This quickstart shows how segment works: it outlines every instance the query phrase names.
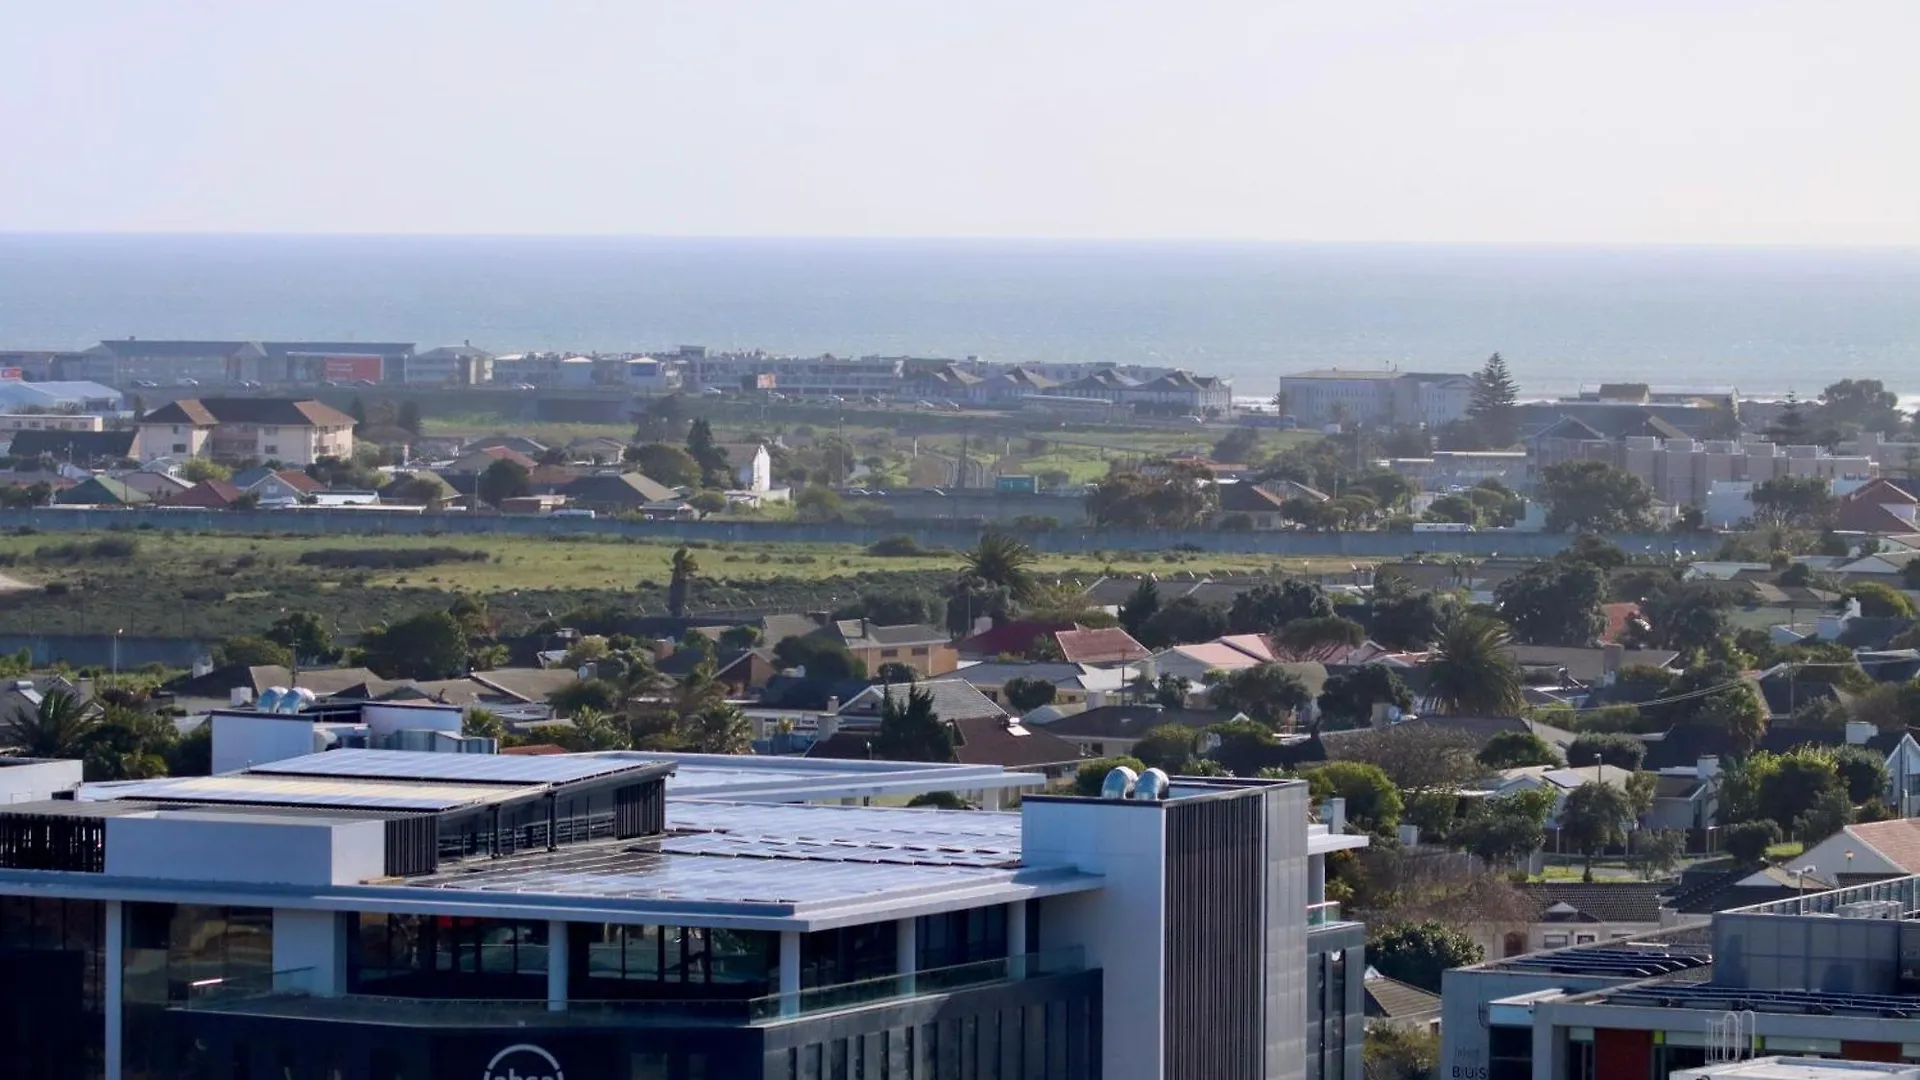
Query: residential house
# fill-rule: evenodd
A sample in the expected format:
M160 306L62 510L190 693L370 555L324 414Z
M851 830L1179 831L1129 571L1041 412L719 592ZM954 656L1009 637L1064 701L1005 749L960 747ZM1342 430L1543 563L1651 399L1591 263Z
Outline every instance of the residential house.
M598 473L574 479L561 489L570 505L609 514L638 513L668 517L687 516L679 508L685 506L678 491L637 472Z
M623 440L606 436L584 436L570 441L565 448L567 459L574 462L582 462L597 465L616 465L622 462L629 445Z
M1920 818L1896 818L1878 822L1851 824L1806 849L1791 860L1791 870L1806 872L1807 888L1818 889L1824 882L1843 887L1877 879L1920 874Z
M1598 783L1624 791L1627 783L1635 775L1632 771L1609 765L1582 766L1578 768L1550 766L1525 766L1507 769L1490 778L1489 789L1492 794L1500 796L1526 791L1544 791L1553 795L1555 800L1549 823L1550 827L1557 822L1568 798L1573 792L1590 783Z
M162 505L170 507L222 510L228 509L248 493L229 481L214 479L209 479L157 500Z
M156 503L163 503L193 487L192 483L157 469L128 470L117 474L117 478L131 488L140 492Z
M972 687L959 679L941 679L922 683L871 686L840 707L833 723L823 727L820 738L807 753L809 757L863 760L875 757L872 747L887 701L903 707L911 693L925 693L931 697L935 716L953 730L956 761L962 764L995 765L1012 769L1054 772L1069 770L1082 758L1076 745L1037 728L1025 727Z
M1418 1030L1438 1029L1443 1000L1438 996L1407 983L1385 976L1368 965L1363 977L1364 1015L1369 1028L1379 1025Z
M1124 629L1117 627L1095 629L1077 628L1053 632L1062 658L1071 663L1092 666L1112 666L1136 663L1152 655L1151 651L1137 641Z
M401 381L410 386L465 387L485 385L493 381L493 357L489 352L464 343L460 346L442 346L406 357Z
M1201 730L1234 719L1217 711L1161 707L1156 704L1125 705L1110 704L1091 707L1046 721L1028 717L1029 724L1075 744L1084 757L1110 757L1129 756L1137 742L1157 726L1176 725Z
M734 486L736 490L765 494L773 489L771 456L765 444L757 442L746 443L723 443L717 445L726 455L734 476Z
M953 674L973 686L998 705L1012 709L1004 694L1004 685L1016 679L1036 679L1052 684L1056 695L1052 704L1063 709L1118 695L1124 688L1130 673L1120 669L1104 669L1063 662L1002 662L991 661L959 667Z
M255 497L264 506L287 506L317 497L328 489L324 483L297 469L265 470L264 475L253 476L251 470L236 475L233 482Z
M1903 487L1883 478L1873 480L1840 498L1835 517L1836 528L1846 531L1874 534L1907 534L1920 529L1920 521L1916 521L1916 511L1920 509L1920 500Z
M538 458L552 448L538 440L527 436L517 435L497 434L469 441L462 449L467 453L498 448L509 450L516 454L521 455L529 462Z
M1046 648L1046 642L1060 633L1076 631L1078 625L1070 622L1007 619L959 640L955 647L961 660L993 660L1003 656L1031 656Z
M790 637L821 636L840 643L874 675L886 663L902 663L912 668L923 678L949 674L959 666L959 656L954 644L943 631L919 624L878 626L865 619L834 620L823 613L764 616L760 625L764 642L771 647Z
M1213 520L1217 527L1230 528L1238 526L1257 531L1271 531L1287 528L1291 523L1285 513L1288 496L1265 485L1240 481L1215 484L1218 508Z
M1465 928L1489 958L1503 958L1579 945L1636 938L1656 932L1673 920L1662 913L1664 883L1622 881L1618 882L1545 882L1524 884L1514 887L1533 914L1525 926L1494 922L1470 924Z
M353 418L321 402L284 399L227 398L187 399L172 402L144 415L138 422L137 457L143 460L195 456L231 460L249 459L277 461L296 466L308 466L323 457L351 458L354 449Z
M7 455L18 460L49 459L57 463L85 468L116 466L136 456L137 433L131 430L77 431L49 430L13 432L6 451Z
M152 501L144 494L116 478L102 475L87 478L74 486L58 492L53 497L53 502L58 505L114 507L130 507L147 505Z
M1524 669L1555 673L1561 680L1560 685L1594 686L1611 684L1617 672L1623 667L1640 666L1664 669L1673 667L1679 657L1678 651L1663 649L1631 649L1615 644L1592 647L1561 647L1512 644L1507 647L1508 654Z

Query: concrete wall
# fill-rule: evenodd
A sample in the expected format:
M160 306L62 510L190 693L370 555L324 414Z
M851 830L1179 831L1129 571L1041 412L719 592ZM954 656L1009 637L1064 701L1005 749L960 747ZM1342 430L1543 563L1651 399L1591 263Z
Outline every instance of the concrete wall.
M249 767L306 755L322 749L316 744L313 724L310 719L276 714L241 715L216 714L211 717L212 728L211 767L215 774L238 771Z
M214 643L187 638L138 637L121 634L116 650L112 628L114 615L101 611L97 623L107 629L98 634L0 634L0 653L15 653L25 649L32 655L34 666L48 666L62 660L76 667L96 666L109 669L117 660L121 672L129 671L149 662L158 662L175 668L189 668L195 660L209 656Z
M53 798L56 792L70 791L79 786L82 779L82 762L78 760L45 760L41 761L18 761L10 765L0 760L0 804L36 801Z
M699 540L744 543L869 543L886 536L906 534L929 546L969 547L979 538L980 526L955 522L887 522L873 525L758 522L654 521L507 516L484 514L385 515L348 510L186 511L151 512L90 509L36 508L0 511L0 529L32 528L50 532L118 530L240 534L457 536L495 534L545 536L571 535L663 541ZM1201 551L1368 558L1404 558L1424 553L1547 558L1567 548L1572 536L1545 533L1221 532L1191 530L1060 529L1030 533L1024 537L1043 552L1163 551L1182 546ZM1686 556L1708 551L1713 537L1655 534L1611 534L1606 538L1630 553Z
M128 815L106 821L106 874L162 880L312 886L359 883L385 874L385 825L383 821L253 816L181 811Z

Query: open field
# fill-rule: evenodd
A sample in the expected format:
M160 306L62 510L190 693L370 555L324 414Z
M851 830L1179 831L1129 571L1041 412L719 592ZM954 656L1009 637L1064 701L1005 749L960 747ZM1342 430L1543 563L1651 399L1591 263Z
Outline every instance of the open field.
M444 606L457 591L482 594L508 631L588 605L606 605L628 614L663 614L673 543L525 537L251 536L138 532L0 535L0 560L8 576L34 588L0 594L0 632L52 634L124 631L129 634L214 638L263 629L285 610L314 609L343 635L428 605ZM845 544L692 544L701 569L693 611L729 611L765 605L787 609L828 608L851 600L863 589L913 587L935 590L960 564L955 553L883 558ZM1181 553L1116 555L1046 555L1036 567L1045 577L1088 582L1105 573L1315 572L1348 568L1349 560L1281 560L1259 555ZM405 569L368 565L390 557L433 558L438 561ZM113 543L132 546L130 555L111 548ZM93 551L103 539L115 553Z

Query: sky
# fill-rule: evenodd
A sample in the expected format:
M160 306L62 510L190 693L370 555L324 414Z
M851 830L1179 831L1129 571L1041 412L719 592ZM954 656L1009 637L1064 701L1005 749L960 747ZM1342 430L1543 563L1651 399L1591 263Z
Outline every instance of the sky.
M1920 246L1920 1L1584 0L1158 0L275 0L31 0L9 5L0 39L0 231L541 234L1212 239L1302 241Z

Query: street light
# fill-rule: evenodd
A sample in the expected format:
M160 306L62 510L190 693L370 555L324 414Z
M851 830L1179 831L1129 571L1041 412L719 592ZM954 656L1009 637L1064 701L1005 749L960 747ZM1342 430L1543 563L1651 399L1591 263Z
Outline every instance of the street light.
M1811 865L1806 865L1792 871L1795 881L1796 903L1796 914L1804 914L1804 901L1803 882L1804 876L1816 872L1817 868Z

